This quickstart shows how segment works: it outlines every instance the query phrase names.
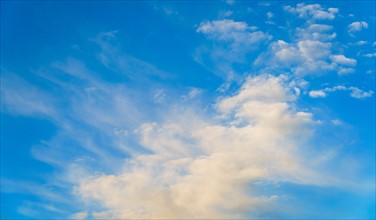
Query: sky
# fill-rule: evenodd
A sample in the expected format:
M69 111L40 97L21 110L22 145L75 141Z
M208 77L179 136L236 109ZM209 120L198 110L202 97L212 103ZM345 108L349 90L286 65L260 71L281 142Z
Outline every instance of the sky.
M375 1L227 1L1 1L1 143L1 219L286 219L375 219L375 108L376 10Z

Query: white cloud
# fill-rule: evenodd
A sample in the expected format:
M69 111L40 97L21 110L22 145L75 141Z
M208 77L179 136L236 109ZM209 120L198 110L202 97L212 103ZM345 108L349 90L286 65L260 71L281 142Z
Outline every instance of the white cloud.
M322 90L314 90L309 92L309 96L313 98L320 98L325 97L328 95Z
M327 93L330 93L338 91L350 91L350 93L349 95L354 98L360 99L367 98L372 96L374 92L372 90L366 91L364 91L356 87L350 86L352 87L347 87L343 86L339 85L341 86L328 87L320 90L313 90L309 92L309 96L313 98L322 98L327 96Z
M298 76L304 76L312 74L317 75L322 75L329 72L336 72L341 75L356 71L354 69L348 67L354 67L357 62L355 59L349 58L341 54L333 54L332 49L332 43L315 40L300 40L295 43L289 43L279 40L271 44L266 52L263 53L255 60L254 65L259 66L263 66L270 71L280 71L281 67L286 68Z
M335 32L331 32L333 28L332 26L324 24L317 24L313 23L315 24L310 24L308 27L304 28L297 28L297 35L300 39L311 40L326 41L330 41L334 39L337 35Z
M343 55L331 55L330 58L332 61L341 65L350 66L355 66L357 62L355 59L348 58Z
M372 96L374 92L370 90L371 91L365 92L367 91L363 91L356 87L349 87L351 88L347 88L351 91L350 95L351 97L360 99L370 97Z
M218 20L216 21L212 21L202 22L197 29L197 32L203 33L207 35L210 39L227 42L231 44L232 49L241 50L241 47L249 47L257 45L263 41L270 39L270 36L260 31L256 31L258 27L252 26L248 26L248 24L244 22L238 22L231 20Z
M50 95L21 80L7 79L1 95L6 97L5 106L13 111L26 115L40 113L51 118L60 130L51 140L44 141L32 149L33 157L65 170L59 176L56 184L63 188L69 188L72 184L76 185L75 193L82 198L89 210L72 214L74 218L216 218L246 218L250 212L268 211L271 204L279 202L279 191L272 195L253 195L252 183L262 180L277 182L281 180L298 184L339 186L343 183L314 164L315 157L306 157L303 151L307 149L316 124L312 114L297 107L296 100L301 91L296 86L304 87L307 81L293 82L286 76L261 75L248 78L235 94L218 99L214 106L216 112L211 115L202 112L200 106L192 107L180 104L176 101L157 112L152 105L140 104L146 100L159 103L166 101L165 89L135 91L122 84L111 83L100 80L81 63L69 61L55 64L48 71L58 70L74 78L77 84L69 84L46 74L42 75L67 96ZM274 62L308 69L317 65L321 68L336 68L325 62L332 56L336 65L350 65L353 59L331 53L331 44L320 38L314 39L301 39L295 43L277 41L272 44L271 51L275 53ZM212 39L229 45L245 53L270 36L243 22L223 21L202 22L197 30ZM155 67L140 60L121 54L111 43L117 32L101 33L94 41L102 48L97 58L108 68L117 73L122 73L137 81L142 81L138 73L145 71L145 75L162 77L166 74ZM355 87L336 87L331 90L348 90L355 99L371 96L373 91L365 92ZM189 99L199 98L202 90L193 87L183 96ZM331 30L326 26L311 26L312 33ZM52 100L64 100L64 110L58 109ZM78 158L77 154L90 155ZM26 90L15 89L19 85ZM94 200L99 203L90 206ZM39 104L38 97L44 99ZM177 113L171 110L177 108Z
M354 68L357 64L357 60L347 57L342 54L334 54L335 47L332 45L339 45L331 41L336 37L336 33L332 32L333 27L325 24L307 23L304 28L297 28L294 36L295 40L289 43L281 40L276 41L270 44L267 50L259 55L253 64L257 67L263 66L268 71L281 71L281 68L291 72L298 76L315 75L323 75L330 72L335 72L339 75L349 74L355 72Z
M327 58L330 55L331 51L330 49L331 45L330 43L325 43L320 41L304 40L303 41L299 41L297 45L298 45L299 50L303 56L310 60L318 60Z
M370 53L364 54L364 56L369 58L376 57L376 52L372 53Z
M93 176L82 181L75 191L86 201L97 201L105 211L95 213L103 218L245 218L247 213L256 213L260 210L267 210L273 204L279 202L279 193L269 195L252 195L252 184L261 180L278 182L279 179L297 184L334 185L341 182L321 171L318 167L313 167L315 158L305 158L299 148L311 137L315 123L310 113L300 111L293 106L296 98L292 88L288 88L288 80L286 76L259 75L248 79L236 94L219 99L216 105L221 121L187 112L178 116L171 114L169 120L159 123L145 123L137 131L140 137L141 144L151 151L151 154L136 154L126 160L122 170L117 174Z
M285 5L284 10L289 12L293 14L296 14L301 18L316 20L333 20L338 12L339 12L338 8L330 8L326 9L324 8L319 4L313 4L305 5L304 3L300 3L295 6L297 7L286 6Z
M355 72L355 69L353 68L346 68L340 67L337 73L341 76L342 75L350 74Z
M348 33L351 35L356 32L358 32L364 29L368 29L368 23L367 23L364 21L356 21L358 22L354 22L348 25Z

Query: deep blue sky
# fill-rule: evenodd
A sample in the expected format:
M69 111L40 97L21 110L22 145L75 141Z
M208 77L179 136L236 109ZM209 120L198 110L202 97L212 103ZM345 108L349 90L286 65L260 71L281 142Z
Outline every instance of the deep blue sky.
M369 219L375 216L375 73L376 42L375 36L375 1L328 1L308 2L286 1L234 1L1 1L1 219L66 218L254 218L337 218Z

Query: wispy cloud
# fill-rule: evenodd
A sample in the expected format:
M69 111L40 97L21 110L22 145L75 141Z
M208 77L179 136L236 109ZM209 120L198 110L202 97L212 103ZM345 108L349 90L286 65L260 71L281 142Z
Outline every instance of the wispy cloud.
M369 58L376 57L376 52L372 53L367 53L362 56L364 56Z
M38 86L19 76L2 69L1 80L1 98L2 111L10 114L44 118L53 122L57 129L56 133L50 140L43 140L31 147L31 154L34 158L50 165L56 169L55 177L46 180L49 186L53 187L57 195L66 193L65 197L70 198L75 197L64 189L69 189L88 173L112 172L120 168L117 164L123 160L125 156L135 152L142 152L143 148L139 144L135 144L124 134L131 133L144 121L148 121L148 117L154 115L152 106L154 101L150 95L152 88L148 89L138 87L142 90L131 89L123 83L117 83L104 80L94 71L88 69L83 61L67 57L67 61L56 61L33 72L31 77L44 83L46 87ZM116 33L99 34L101 41L96 42L104 50L99 53L99 60L115 71L113 74L136 74L132 78L136 84L142 75L165 76L164 72L145 62L118 53L107 41L111 41ZM31 184L24 183L29 186L26 193L34 194L49 199L55 203L59 203L58 199L50 198L48 192L41 192L35 183ZM24 214L28 209L24 207L20 209ZM148 83L145 79L143 86L147 87ZM106 62L104 57L108 57L111 61ZM116 55L119 60L112 60ZM129 72L123 73L126 69ZM136 76L137 71L140 76Z
M207 55L209 60L215 64L211 68L225 78L232 80L237 75L232 67L231 67L233 63L241 63L246 62L245 56L250 52L257 50L259 46L269 41L272 37L268 34L261 31L255 26L251 26L244 22L224 19L224 20L207 21L201 22L196 31L205 35L209 39L216 42L212 48L201 47L197 51L195 57L198 62L206 66L208 62L204 62Z
M340 86L336 86L334 87L330 87L319 90L313 90L309 92L309 96L313 98L321 98L326 97L328 93L330 93L338 91L350 91L350 93L349 95L354 98L360 99L367 98L372 96L374 92L372 90L366 91L364 91L356 87L351 86L351 87Z
M109 32L102 32L97 35L93 40L100 48L101 50L98 54L98 58L101 62L104 65L118 75L130 78L134 81L146 81L152 76L162 79L166 79L172 76L166 72L159 69L153 65L149 63L143 61L139 59L121 52L119 45L116 45L118 31L111 31Z
M30 116L48 116L55 117L56 113L55 108L57 107L55 102L52 96L46 93L42 90L36 86L28 82L15 74L7 72L6 70L2 69L1 78L1 103L3 108L12 113L15 114Z

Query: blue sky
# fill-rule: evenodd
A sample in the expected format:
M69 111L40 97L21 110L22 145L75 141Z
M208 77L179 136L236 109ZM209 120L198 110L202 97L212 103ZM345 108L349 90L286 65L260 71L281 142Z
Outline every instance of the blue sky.
M1 1L1 219L32 219L161 218L180 219L185 218L276 219L280 218L313 219L373 219L375 215L375 66L376 49L375 28L375 1L263 2L259 1L90 1Z

